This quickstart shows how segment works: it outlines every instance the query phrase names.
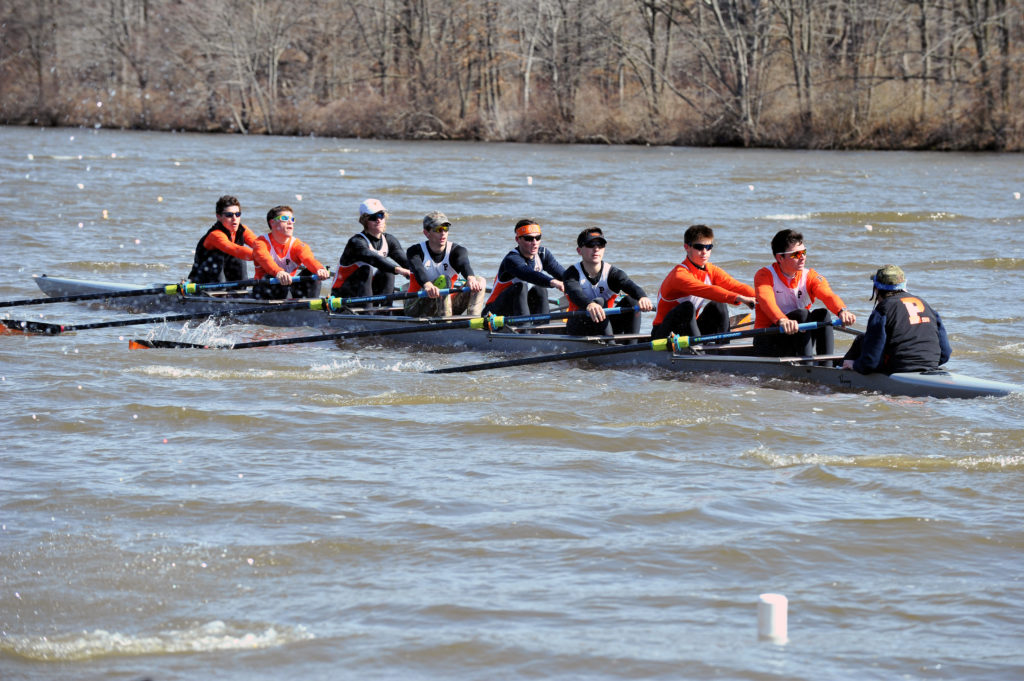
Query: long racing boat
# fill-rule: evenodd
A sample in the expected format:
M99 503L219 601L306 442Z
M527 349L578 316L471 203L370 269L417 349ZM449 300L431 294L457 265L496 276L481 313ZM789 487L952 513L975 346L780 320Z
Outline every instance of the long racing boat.
M918 373L864 374L836 368L840 355L804 357L756 357L750 340L739 340L728 344L697 346L685 352L644 349L618 354L588 356L586 360L593 365L648 367L699 375L711 372L757 378L773 386L779 381L809 383L840 391L876 392L919 397L962 398L1001 396L1024 391L1024 386L968 376L943 370ZM379 341L432 347L520 355L549 355L578 352L627 343L642 344L648 336L583 337L564 335L564 324L547 324L490 330L464 327L448 329L443 321L411 317L371 308L338 312L291 309L244 317L242 321L285 327L316 327L335 332L384 330ZM137 311L225 313L233 308L276 307L284 301L257 300L236 294L217 293L210 295L181 295L151 294L103 300L105 304ZM117 283L42 276L33 277L41 290L51 297L124 291L148 288ZM403 329L421 329L433 320L433 328L407 333ZM455 317L452 322L469 318Z

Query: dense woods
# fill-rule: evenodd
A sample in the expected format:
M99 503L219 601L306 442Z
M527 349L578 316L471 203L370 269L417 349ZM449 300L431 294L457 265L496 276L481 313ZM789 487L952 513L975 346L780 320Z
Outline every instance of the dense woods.
M1022 10L1020 0L375 0L5 0L0 9L0 120L7 123L367 137L766 146L830 148L1024 149L1024 98L1022 94Z

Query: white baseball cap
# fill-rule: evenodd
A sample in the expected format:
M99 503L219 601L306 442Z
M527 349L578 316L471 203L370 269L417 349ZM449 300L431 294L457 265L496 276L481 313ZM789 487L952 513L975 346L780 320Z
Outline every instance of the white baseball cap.
M370 197L362 202L359 207L360 216L365 215L371 215L380 212L386 212L386 210L382 203L378 200Z

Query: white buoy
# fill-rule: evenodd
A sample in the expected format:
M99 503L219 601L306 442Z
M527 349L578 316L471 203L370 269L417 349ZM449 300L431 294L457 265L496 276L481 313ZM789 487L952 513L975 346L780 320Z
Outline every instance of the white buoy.
M528 185L532 185L533 183L533 177L531 176L527 176L527 183Z
M760 639L767 640L777 644L785 644L788 640L788 599L782 594L767 593L759 595L758 610L758 634Z

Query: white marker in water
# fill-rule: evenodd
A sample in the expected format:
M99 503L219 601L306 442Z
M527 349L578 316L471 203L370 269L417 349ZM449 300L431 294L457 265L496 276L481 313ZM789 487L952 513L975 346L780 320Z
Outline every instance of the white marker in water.
M864 226L866 231L871 231L873 230L873 226L871 224L867 224Z
M1021 196L1021 192L1014 192L1014 199L1016 200L1020 200Z
M760 639L767 640L777 644L784 644L788 642L788 599L782 594L767 593L759 595L758 610L758 634Z
M345 174L345 170L343 169L339 169L339 174L340 176L344 176Z
M528 185L532 185L533 184L533 180L532 176L527 176L527 183Z

